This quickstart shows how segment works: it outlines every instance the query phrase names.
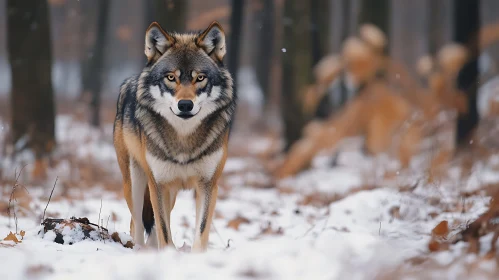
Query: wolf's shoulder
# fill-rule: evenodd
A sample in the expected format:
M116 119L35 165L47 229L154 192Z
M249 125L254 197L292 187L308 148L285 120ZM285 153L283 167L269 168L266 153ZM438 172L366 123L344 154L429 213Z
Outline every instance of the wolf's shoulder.
M122 119L127 113L130 114L135 108L137 102L136 97L137 90L138 86L138 83L140 75L133 75L123 81L120 87L120 91L117 103L117 116L121 116Z
M136 74L125 79L120 86L120 95L123 95L127 93L128 92L132 91L132 92L137 90L138 83L140 75L138 74Z

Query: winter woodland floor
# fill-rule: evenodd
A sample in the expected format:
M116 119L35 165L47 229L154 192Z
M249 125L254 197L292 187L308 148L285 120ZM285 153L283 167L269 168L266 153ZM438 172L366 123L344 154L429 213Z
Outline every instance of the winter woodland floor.
M433 228L442 221L448 222L451 235L461 230L487 210L490 199L483 190L499 183L499 155L475 160L468 176L459 162L448 168L438 181L426 183L425 172L394 172L392 176L381 176L393 164L385 158L367 158L362 155L355 139L342 146L335 168L323 163L330 158L317 158L312 169L294 178L275 182L265 173L266 157L275 150L278 143L271 137L239 134L235 133L231 141L231 155L227 162L220 188L208 253L194 254L184 252L193 242L194 204L191 192L180 193L172 215L172 235L179 252L171 249L159 252L126 248L116 242L84 240L80 231L66 229L64 239L65 245L54 243L54 233L40 235L40 222L56 176L58 180L45 216L55 218L86 217L92 222L100 221L111 231L118 231L125 240L129 229L130 214L121 192L120 177L110 139L111 126L96 131L68 116L59 116L57 120L59 150L49 169L46 180L28 185L24 183L31 167L27 166L21 174L13 202L18 222L8 215L10 195L15 184L14 174L23 164L23 159L15 163L2 159L0 194L0 237L6 237L11 232L25 232L22 242L0 241L0 279L260 279L444 279L493 278L498 275L497 258L484 256L490 248L491 233L480 239L483 245L479 254L467 254L468 243L460 242L445 250L430 253L428 246Z

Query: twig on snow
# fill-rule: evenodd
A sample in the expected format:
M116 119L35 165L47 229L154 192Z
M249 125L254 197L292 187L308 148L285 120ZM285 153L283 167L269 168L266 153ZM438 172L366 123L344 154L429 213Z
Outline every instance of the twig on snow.
M101 226L99 223L101 223L101 217L100 219L102 208L102 198L101 200L99 214L98 219L98 224L99 236L102 240L103 239L102 236L102 231L101 229L103 225Z
M330 217L331 216L331 212L329 207L327 210L328 210L327 217L325 222L321 231L321 233L325 231L327 225Z
M46 219L44 218L46 213L46 211L51 200L51 198L55 189L58 179L58 178L57 176L55 181L49 197L48 201L44 210L42 218L42 222Z
M223 238L222 237L219 233L215 226L214 222L212 220L212 226L215 232L220 239L223 245L225 243ZM229 245L230 238L227 244L226 248L227 250L230 246Z
M228 239L227 244L225 248L226 250L230 248L231 246L230 245L231 241L234 241L232 239Z
M18 220L16 212L15 205L12 201L17 202L17 200L15 196L16 191L19 186L19 179L21 175L22 172L27 165L24 165L19 172L18 174L17 171L17 167L15 170L15 180L10 197L9 196L8 210L9 218L10 218L11 212L11 208L13 213L15 225L15 232L17 235L18 231ZM22 186L26 191L29 195L29 192L26 188L25 186ZM9 223L10 223L10 219L9 219Z
M107 228L108 228L110 217L112 215L109 215L107 220L106 227Z

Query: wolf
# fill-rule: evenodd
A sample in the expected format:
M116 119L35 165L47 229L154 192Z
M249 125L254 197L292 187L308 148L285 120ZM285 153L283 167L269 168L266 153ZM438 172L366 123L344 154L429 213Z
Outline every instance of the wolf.
M226 52L225 35L220 23L214 22L203 32L179 34L165 31L158 23L154 22L148 27L145 37L145 54L148 62L140 74L126 79L121 86L118 101L113 134L116 153L124 184L124 195L131 214L130 231L136 245L163 248L170 246L174 248L170 226L170 214L175 204L177 192L184 189L194 189L196 209L195 236L192 251L201 252L206 250L218 191L217 182L222 173L227 155L229 132L234 115L237 97L233 88L233 79L222 62ZM145 245L144 229L148 237Z

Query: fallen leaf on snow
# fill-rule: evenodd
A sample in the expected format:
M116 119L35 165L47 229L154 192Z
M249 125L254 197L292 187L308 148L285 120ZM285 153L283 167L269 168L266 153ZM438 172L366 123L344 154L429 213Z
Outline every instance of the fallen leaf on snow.
M432 235L439 237L445 238L449 232L448 223L445 219L444 221L440 222L432 231Z
M111 214L111 221L115 222L118 221L118 215L113 211Z
M400 212L400 208L399 206L396 206L392 207L389 211L391 216L396 219L400 219L401 217Z
M238 230L240 225L243 224L249 224L250 222L250 220L246 218L241 216L237 216L237 217L233 219L228 222L227 227L233 228L234 230Z
M220 212L216 210L215 211L215 218L218 219L224 219L224 217L221 212Z
M449 233L448 221L445 220L441 222L432 230L432 237L428 245L428 250L429 248L430 252L435 252L449 249L449 243L445 241Z
M268 222L266 227L262 229L260 235L283 235L284 233L283 229L280 227L276 228L278 229L273 229L271 223L272 222Z
M21 243L22 241L19 240L16 236L16 235L11 232L2 240L7 241L12 241L16 243L17 245L17 243Z
M126 248L128 248L133 249L134 245L132 241L128 241L125 243L124 244L120 237L118 232L114 232L111 236L111 239L116 242L119 243L120 243Z

